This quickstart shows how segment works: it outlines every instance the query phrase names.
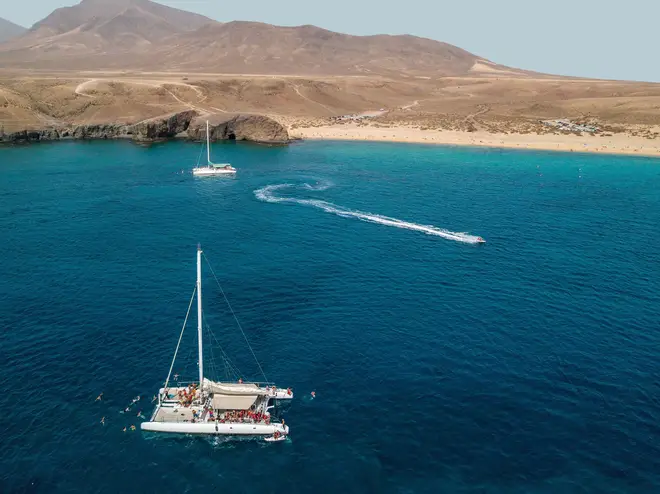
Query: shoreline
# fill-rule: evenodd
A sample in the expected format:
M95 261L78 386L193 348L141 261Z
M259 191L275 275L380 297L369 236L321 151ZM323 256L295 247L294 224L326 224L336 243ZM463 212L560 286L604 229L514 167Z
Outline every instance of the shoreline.
M202 118L196 110L187 110L181 112L171 113L133 123L115 123L69 124L38 129L27 129L6 133L0 129L0 144L26 144L36 142L50 142L66 140L101 140L124 139L139 143L160 142L173 139L187 139L193 141L206 140L206 132L200 122ZM214 121L208 126L211 142L227 140L242 140L267 144L287 144L291 139L284 126L264 115L228 114Z
M385 142L394 142L453 146L564 152L651 157L660 158L660 140L653 140L624 134L600 135L515 134L493 133L482 131L469 132L455 131L422 130L417 128L400 126L384 127L344 124L313 127L298 127L288 129L291 137L306 140L331 140Z

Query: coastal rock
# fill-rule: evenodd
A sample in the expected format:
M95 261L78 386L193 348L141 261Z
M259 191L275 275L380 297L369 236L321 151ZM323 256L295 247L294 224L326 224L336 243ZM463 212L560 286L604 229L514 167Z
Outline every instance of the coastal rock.
M193 110L187 111L176 113L162 117L158 117L143 121L131 126L130 131L134 140L147 141L172 138L188 130L191 122L199 113Z
M132 125L120 124L90 124L34 130L24 130L7 134L0 130L0 142L14 143L44 141L52 141L62 139L101 140L107 139L128 138L142 142L154 141L175 138L186 138L196 140L205 140L206 118L211 120L211 140L244 140L267 143L286 143L290 140L287 130L277 122L270 118L258 115L229 115L221 117L217 116L198 118L198 111L188 110L142 121Z
M0 133L0 142L33 142L42 140L47 141L60 139L60 130L53 128L49 129L37 130L26 130L10 133Z
M68 137L75 139L113 139L125 135L126 131L126 126L113 124L100 124L98 125L81 125L69 130L63 131L62 134L66 133Z
M233 115L228 115L220 117L216 116L209 118L210 130L210 137L211 141L224 140L244 140L263 143L282 144L290 141L290 137L286 129L279 123L268 117L260 115L247 115L243 114ZM206 122L202 117L193 121L187 131L188 138L195 140L205 140Z

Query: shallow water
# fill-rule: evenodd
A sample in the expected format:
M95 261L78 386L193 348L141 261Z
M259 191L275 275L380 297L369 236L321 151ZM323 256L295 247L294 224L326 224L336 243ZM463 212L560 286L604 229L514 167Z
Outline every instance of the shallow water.
M214 154L239 168L237 179L197 178L180 171L193 165L200 148L190 143L169 143L145 148L122 142L74 142L0 149L0 231L3 237L0 270L0 492L198 492L202 490L241 492L645 493L660 492L660 323L660 248L660 162L650 159L368 143L304 143L281 149L235 144L215 146ZM165 378L194 284L196 242L202 244L269 378L294 389L297 398L285 415L292 434L288 443L168 438L121 430L151 412L150 398ZM204 308L210 327L245 379L261 377L207 270ZM195 322L185 335L176 372L190 379L196 375ZM224 377L217 345L206 344L206 362L211 377ZM137 394L143 399L127 413L120 413ZM485 246L461 241L472 236L485 237Z

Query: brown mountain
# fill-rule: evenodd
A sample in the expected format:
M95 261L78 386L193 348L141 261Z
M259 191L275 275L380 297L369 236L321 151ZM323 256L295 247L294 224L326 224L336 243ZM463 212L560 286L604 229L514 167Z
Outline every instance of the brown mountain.
M34 67L50 67L63 64L63 68L97 67L103 65L98 55L123 56L122 64L130 64L130 54L138 54L153 49L153 45L174 34L194 30L214 21L203 16L169 7L146 0L84 0L74 7L59 8L37 23L24 35L0 46L0 64L5 66L20 65Z
M329 31L314 26L284 27L252 22L231 22L206 25L197 31L179 34L169 39L168 44L160 46L157 55L164 64L191 71L197 67L227 72L281 74L370 74L396 73L425 74L464 74L473 66L478 57L452 45L428 39L405 35L352 36Z
M208 18L145 0L83 0L79 5L58 9L34 26L23 36L0 45L0 67L15 67L53 69L109 69L206 71L211 72L257 74L325 74L340 75L361 74L464 75L473 67L478 57L452 45L428 39L405 35L352 36L328 31L314 26L282 27L252 22L219 23Z
M24 33L27 30L23 27L13 23L7 20L0 18L0 43L9 39L14 38Z

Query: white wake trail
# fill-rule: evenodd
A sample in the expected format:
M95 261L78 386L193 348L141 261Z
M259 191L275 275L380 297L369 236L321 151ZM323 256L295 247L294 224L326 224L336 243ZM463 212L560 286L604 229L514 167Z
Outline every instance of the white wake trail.
M277 184L263 187L254 191L256 198L262 201L272 203L293 203L317 208L344 218L355 218L367 222L420 232L430 235L438 236L447 239L470 244L476 244L484 241L480 237L460 232L454 232L431 225L424 225L366 212L351 210L322 200L304 199L277 196L276 192L283 189L297 187L293 184ZM328 183L318 183L314 185L305 184L298 186L309 190L320 191L325 190L332 185Z

